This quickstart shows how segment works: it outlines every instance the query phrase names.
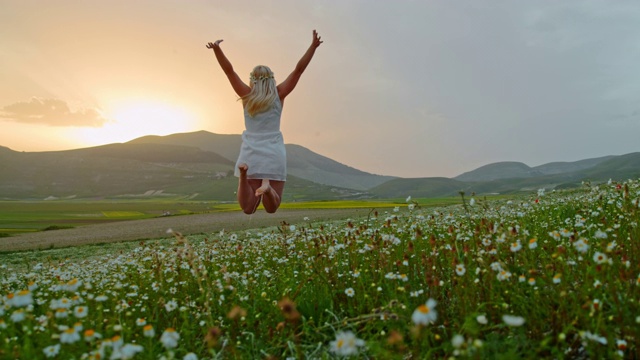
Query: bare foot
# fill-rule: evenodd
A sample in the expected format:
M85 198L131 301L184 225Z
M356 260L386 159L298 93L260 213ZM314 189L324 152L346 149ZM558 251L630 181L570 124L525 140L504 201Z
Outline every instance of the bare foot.
M263 178L261 187L256 190L255 195L257 197L262 195L266 193L269 193L272 189L270 185L270 183L268 179L264 179Z

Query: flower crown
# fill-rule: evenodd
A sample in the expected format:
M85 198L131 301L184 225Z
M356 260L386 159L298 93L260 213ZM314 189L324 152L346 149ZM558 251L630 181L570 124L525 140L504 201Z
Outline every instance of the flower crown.
M250 80L255 82L259 80L272 79L275 77L272 75L262 75L258 77L252 74L250 74Z

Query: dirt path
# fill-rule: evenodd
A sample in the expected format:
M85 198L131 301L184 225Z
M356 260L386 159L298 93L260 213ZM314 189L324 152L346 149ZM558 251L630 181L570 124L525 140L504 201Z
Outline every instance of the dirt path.
M362 217L367 215L371 209L281 209L275 214L268 214L262 210L250 216L239 212L227 212L165 217L141 220L136 220L90 225L74 228L23 234L6 238L0 238L0 251L9 251L43 249L102 243L165 238L169 236L166 230L171 229L186 235L218 232L223 229L227 231L233 231L278 226L283 221L292 224L305 222L304 218L308 217L311 222Z

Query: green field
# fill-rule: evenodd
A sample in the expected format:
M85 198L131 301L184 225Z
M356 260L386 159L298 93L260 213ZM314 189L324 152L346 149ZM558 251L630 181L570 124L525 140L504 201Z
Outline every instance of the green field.
M117 201L111 200L89 201L57 200L55 201L0 201L0 234L7 236L19 233L39 231L126 220L133 220L169 216L209 213L223 211L239 211L239 205L233 202L169 200L137 200ZM391 199L387 200L363 200L288 202L281 205L281 209L375 208L386 208L400 206L407 206L405 199ZM415 199L414 203L425 206L436 206L452 204L461 202L459 198L444 198L440 199Z
M407 206L406 199L389 199L387 200L350 200L328 201L296 202L282 204L280 208L295 209L310 209L333 208L386 208L398 206ZM444 206L454 204L460 204L460 198L430 198L426 199L414 199L415 203L421 206Z
M367 206L373 210L368 216L331 221L310 219L268 228L249 228L150 240L0 254L0 358L43 358L50 355L62 359L132 358L137 359L335 359L347 357L375 359L638 359L640 331L640 275L637 260L640 256L640 181L629 181L563 191L489 200L451 199L457 206L431 207L427 201L391 200L387 202L318 202L306 206ZM143 203L126 208L94 209L92 214L111 211L133 216L144 212Z
M167 214L176 215L217 211L226 211L230 209L230 205L201 202L146 201L97 201L93 202L77 201L0 201L0 233L11 234L44 230L48 228L73 227L91 224L125 220L152 218Z

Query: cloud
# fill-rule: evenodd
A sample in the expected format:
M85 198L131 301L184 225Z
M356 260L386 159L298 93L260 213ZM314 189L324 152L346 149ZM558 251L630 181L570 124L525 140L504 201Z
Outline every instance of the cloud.
M29 102L20 102L5 106L0 111L0 119L21 123L32 124L41 124L59 127L100 127L109 121L101 113L99 109L89 108L72 111L66 102L56 99L48 99L33 97Z

